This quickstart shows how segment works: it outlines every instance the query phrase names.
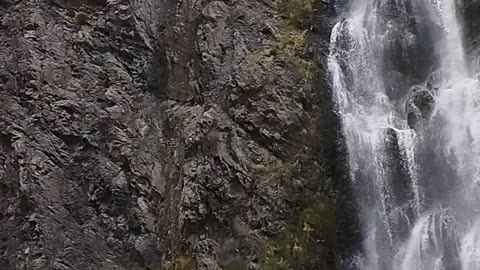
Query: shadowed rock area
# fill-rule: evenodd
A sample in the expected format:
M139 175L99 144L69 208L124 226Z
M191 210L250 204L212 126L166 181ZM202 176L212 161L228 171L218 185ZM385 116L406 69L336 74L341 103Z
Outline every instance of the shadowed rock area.
M351 237L340 233L340 228L353 226L353 220L336 209L351 209L345 194L338 196L338 190L345 189L345 179L336 117L332 109L326 64L333 5L325 1L301 0L235 0L231 1L197 0L44 0L0 0L0 269L129 269L335 269L335 255Z

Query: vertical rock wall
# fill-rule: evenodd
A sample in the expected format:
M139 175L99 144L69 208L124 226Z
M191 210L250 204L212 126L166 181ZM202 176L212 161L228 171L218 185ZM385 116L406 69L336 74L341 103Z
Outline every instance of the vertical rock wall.
M134 0L22 1L0 0L0 269L334 269L337 224L335 180L343 173L338 162L336 122L329 100L328 77L324 66L329 34L329 6L326 2L305 0L279 1Z

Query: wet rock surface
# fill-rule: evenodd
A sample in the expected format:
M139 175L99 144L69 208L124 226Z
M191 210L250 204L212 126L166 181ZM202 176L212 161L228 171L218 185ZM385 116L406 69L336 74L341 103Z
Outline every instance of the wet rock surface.
M321 1L313 2L313 25L299 36L297 30L284 30L278 1L207 1L203 0L21 1L0 0L0 269L266 269L265 264L282 261L287 255L275 253L272 249L286 244L291 258L302 248L304 258L289 262L294 269L332 269L334 265L333 252L335 215L327 211L337 195L331 181L344 171L328 160L336 158L336 120L331 110L325 61L330 25L329 7ZM309 237L305 243L296 243L295 236Z
M480 1L476 0L465 0L464 2L463 9L464 21L466 28L466 36L470 39L474 38L473 39L478 37L480 33L480 21L477 15L480 10Z
M405 109L407 114L407 119L408 125L412 128L420 128L423 121L428 120L434 108L435 104L434 96L430 90L421 86L416 85L411 88L405 105Z

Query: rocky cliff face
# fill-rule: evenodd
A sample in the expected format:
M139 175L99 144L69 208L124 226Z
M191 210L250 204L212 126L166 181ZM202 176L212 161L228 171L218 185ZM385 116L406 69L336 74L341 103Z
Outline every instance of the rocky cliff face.
M346 235L336 238L338 226L348 226L348 221L336 208L350 207L336 193L341 188L342 164L337 151L337 122L331 107L325 62L333 7L325 1L301 0L239 0L229 1L207 0L73 0L20 1L0 0L0 269L335 269L335 255Z
M472 54L479 55L478 49L480 40L480 21L478 15L479 10L480 12L480 1L476 0L464 0L462 4L462 10L464 21L464 34L466 38L466 44L468 51Z

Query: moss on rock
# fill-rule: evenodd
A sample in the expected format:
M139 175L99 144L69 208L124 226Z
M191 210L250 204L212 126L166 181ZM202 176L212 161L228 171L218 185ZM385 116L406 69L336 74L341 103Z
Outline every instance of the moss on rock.
M193 258L189 255L182 255L174 258L171 262L166 264L166 266L162 269L167 270L190 270L194 269L194 267Z
M279 5L279 12L285 19L286 23L297 28L307 28L307 24L311 18L313 14L314 10L314 0L288 0Z

